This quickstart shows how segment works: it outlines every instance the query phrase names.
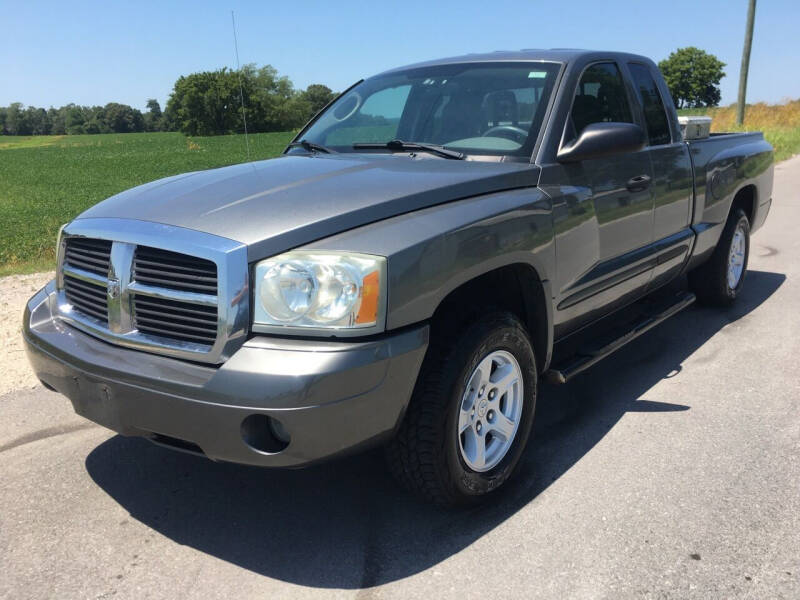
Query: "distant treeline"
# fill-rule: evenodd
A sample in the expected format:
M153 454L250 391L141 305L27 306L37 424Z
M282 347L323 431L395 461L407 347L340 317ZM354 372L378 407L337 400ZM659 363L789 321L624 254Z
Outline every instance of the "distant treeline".
M296 90L291 81L269 65L259 68L252 64L235 71L225 68L215 71L196 73L181 77L176 81L164 112L156 99L148 99L145 113L126 104L109 103L104 106L82 106L71 104L57 108L46 109L14 103L6 107L0 107L0 133L4 135L60 135L141 132L148 131L180 131L187 135L218 135L242 132L244 128L242 102L248 131L253 132L286 131L300 127L333 98L334 94L326 85L312 84L304 90Z
M46 109L14 103L7 107L0 107L0 131L4 135L48 135L118 133L171 130L157 101L151 98L147 104L148 110L144 113L127 105L116 103L109 103L104 106L82 106L71 104L57 108Z

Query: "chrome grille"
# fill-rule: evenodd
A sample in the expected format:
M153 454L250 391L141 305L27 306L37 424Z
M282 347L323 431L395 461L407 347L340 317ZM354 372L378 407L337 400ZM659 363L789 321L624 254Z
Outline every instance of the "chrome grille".
M133 273L133 280L144 284L182 291L209 294L217 294L217 267L213 262L204 259L165 250L143 246L138 246L134 254Z
M206 306L173 300L167 300L135 294L134 299L135 326L141 333L184 341L211 345L215 341L217 329L217 306Z
M63 229L58 249L57 295L58 311L64 321L86 332L117 345L208 363L222 363L245 342L249 321L249 282L247 249L244 244L212 234L151 222L123 219L89 218L75 220Z
M72 238L67 240L65 250L65 264L106 277L108 274L112 242L107 240L83 238Z
M74 309L102 322L107 324L108 316L107 293L106 287L67 275L64 278L64 290L67 299Z

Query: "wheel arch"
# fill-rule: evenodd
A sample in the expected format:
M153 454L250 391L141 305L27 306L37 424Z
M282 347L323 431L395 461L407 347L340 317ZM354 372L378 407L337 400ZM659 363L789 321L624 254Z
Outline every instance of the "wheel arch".
M458 326L467 322L484 311L494 309L507 310L519 318L528 331L536 358L538 373L543 373L549 365L553 345L552 305L549 301L549 282L542 278L534 266L524 262L514 262L482 272L448 291L437 305L431 317L433 335L445 328L445 324Z
M729 215L738 208L742 208L747 216L752 226L758 209L758 191L757 186L753 183L747 183L737 190L733 197L729 211Z

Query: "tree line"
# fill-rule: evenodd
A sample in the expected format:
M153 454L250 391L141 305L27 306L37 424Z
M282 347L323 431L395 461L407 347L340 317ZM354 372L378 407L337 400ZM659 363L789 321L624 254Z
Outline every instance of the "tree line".
M285 131L299 128L336 96L326 85L313 84L302 90L295 89L289 78L280 75L274 67L249 64L237 71L226 68L181 76L176 82L163 112L157 100L149 99L144 112L125 104L111 102L103 106L82 106L74 104L47 109L15 103L0 109L0 135L61 135L140 132L151 131L180 131L187 135L219 135L243 132L245 123L249 132Z
M5 107L0 107L0 132L4 135L46 135L120 133L169 130L158 102L151 98L147 103L148 110L144 113L127 105L118 103L109 103L104 106L82 106L71 104L57 108L51 107L47 109L23 105L17 102Z
M153 131L178 131L195 136L219 135L243 132L246 125L249 132L285 131L299 128L336 96L326 85L313 84L302 90L295 89L289 78L280 75L274 67L248 64L237 71L225 68L182 76L176 81L164 111L155 99L148 99L145 113L128 105L113 102L102 106L82 106L71 104L57 108L46 109L14 103L7 107L0 107L0 133L4 135L32 135L118 133ZM724 75L725 64L714 56L694 47L680 48L659 64L677 107L716 106L720 100L719 82Z

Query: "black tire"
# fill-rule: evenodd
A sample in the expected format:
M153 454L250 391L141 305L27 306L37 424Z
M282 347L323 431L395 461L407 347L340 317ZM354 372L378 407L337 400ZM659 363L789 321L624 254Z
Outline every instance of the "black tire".
M447 506L477 502L499 488L516 470L532 429L537 391L537 374L535 358L528 334L521 322L512 313L500 312L473 321L464 328L441 328L434 333L404 419L395 438L387 447L387 457L390 469L399 482L412 491L437 504ZM478 472L471 469L461 456L458 429L458 417L463 397L471 375L481 361L495 350L503 350L513 355L519 365L522 374L523 392L522 413L511 445L500 462L491 470Z
M734 302L742 290L746 276L750 245L750 223L746 214L742 209L738 208L731 211L719 241L711 257L704 263L690 272L688 277L691 289L696 294L698 301L706 305L721 306L728 306ZM742 228L745 235L745 247L743 269L737 284L733 288L728 283L728 260L735 233L738 228Z

